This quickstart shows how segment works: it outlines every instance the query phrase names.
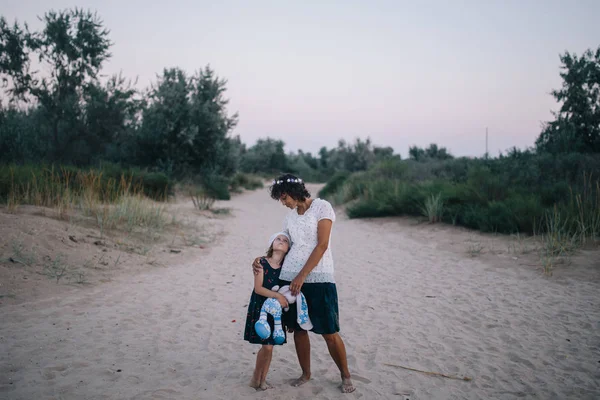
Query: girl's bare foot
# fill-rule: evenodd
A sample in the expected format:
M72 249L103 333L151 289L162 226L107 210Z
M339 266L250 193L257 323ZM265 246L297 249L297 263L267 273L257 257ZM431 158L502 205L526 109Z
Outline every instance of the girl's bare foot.
M291 385L294 387L296 387L300 386L304 384L310 380L310 375L301 374L303 375L299 378L293 381L292 381Z
M260 384L260 389L263 390L273 389L274 387L274 386L265 381Z
M356 389L353 384L350 378L342 378L342 383L341 387L342 393L351 393L355 391Z

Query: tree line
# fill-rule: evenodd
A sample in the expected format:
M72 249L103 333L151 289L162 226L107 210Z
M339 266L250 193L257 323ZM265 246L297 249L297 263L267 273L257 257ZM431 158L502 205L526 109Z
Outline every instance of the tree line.
M3 94L0 106L0 164L46 163L86 167L109 163L161 172L175 179L192 176L211 176L231 177L238 171L266 174L294 171L308 180L325 181L339 171L363 171L382 161L401 158L391 147L377 147L369 139L350 142L341 140L335 148L321 148L317 154L300 151L286 154L284 141L267 137L248 147L233 132L240 117L228 109L227 82L207 65L190 74L180 68L165 68L148 88L138 89L134 82L120 75L102 78L102 69L111 56L112 42L101 18L94 12L77 8L48 12L42 17L43 27L37 31L30 30L27 24L11 23L0 16L0 74ZM567 52L560 56L563 86L551 93L561 106L554 114L554 120L545 124L533 148L528 150L536 154L585 153L600 153L600 46L596 51L588 50L580 56ZM410 147L408 156L412 161L449 160L454 158L445 148L432 144L428 148Z

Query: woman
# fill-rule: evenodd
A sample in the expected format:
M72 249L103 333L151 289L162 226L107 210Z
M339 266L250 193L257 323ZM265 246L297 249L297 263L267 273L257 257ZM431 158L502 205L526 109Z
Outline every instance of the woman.
M339 321L337 291L334 278L333 260L329 244L335 214L329 202L321 199L312 199L302 180L290 174L286 174L276 179L270 189L271 197L291 209L285 219L284 230L291 237L292 246L281 268L280 279L282 285L289 285L293 295L297 295L301 291L305 296L314 333L321 334L325 340L330 354L340 371L342 381L341 392L350 393L355 390L348 367L345 346L339 334ZM297 322L296 304L292 304L289 311L283 314L283 321L289 332L293 332L296 351L303 375L292 383L295 387L307 382L311 377L310 354L310 343L308 332L301 329ZM254 274L263 273L259 256L253 264Z

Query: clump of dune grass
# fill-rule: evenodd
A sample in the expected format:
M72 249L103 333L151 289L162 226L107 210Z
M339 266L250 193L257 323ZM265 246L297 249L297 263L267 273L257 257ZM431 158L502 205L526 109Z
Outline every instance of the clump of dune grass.
M214 196L210 195L210 193L201 187L195 186L189 186L187 189L188 193L192 200L192 202L195 208L202 211L205 210L210 210L216 201Z
M426 199L423 206L421 208L423 215L428 218L429 223L433 223L440 222L442 219L444 208L444 202L441 197L441 193L436 194L432 194L428 197Z
M562 212L555 206L552 210L546 213L542 225L541 234L539 235L541 240L540 257L545 275L551 276L554 268L558 264L562 263L580 246L582 236L580 231L571 229L572 223L571 219Z
M163 204L157 203L138 194L134 195L125 195L120 198L114 206L110 206L107 219L111 228L118 226L124 226L129 233L137 227L157 231L162 231L167 223L166 212L166 208Z
M507 246L507 253L517 255L522 255L530 253L536 250L536 246L533 244L527 243L531 241L532 237L528 237L520 233L510 235L510 239L511 239Z

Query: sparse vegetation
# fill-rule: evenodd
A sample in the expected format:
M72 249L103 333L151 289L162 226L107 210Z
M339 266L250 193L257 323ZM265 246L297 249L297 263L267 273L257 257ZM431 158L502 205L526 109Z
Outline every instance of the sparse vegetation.
M481 254L484 248L484 247L480 241L478 241L470 240L467 245L467 252L471 257L475 257Z
M50 259L44 266L43 273L51 279L55 279L58 285L59 281L69 273L69 267L63 260L64 255L60 254L53 259Z
M72 277L72 281L76 283L76 284L83 285L88 283L87 278L86 280L86 275L85 271L81 270L76 270L78 271L73 272Z
M212 214L221 215L228 215L231 213L231 209L229 208L214 208L210 210L214 213Z
M36 262L36 255L34 251L26 249L24 245L22 240L16 239L12 239L12 248L13 254L11 257L13 262L21 264L25 266L33 266Z

